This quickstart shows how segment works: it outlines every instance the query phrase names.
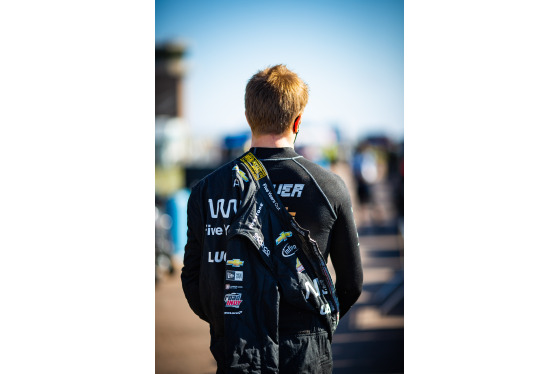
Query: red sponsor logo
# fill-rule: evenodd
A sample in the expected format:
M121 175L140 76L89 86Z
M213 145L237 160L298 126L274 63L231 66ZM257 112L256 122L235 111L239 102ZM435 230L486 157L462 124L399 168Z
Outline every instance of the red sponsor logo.
M229 293L231 294L226 294L225 297L226 307L232 307L239 308L240 305L242 301L241 297L241 293Z

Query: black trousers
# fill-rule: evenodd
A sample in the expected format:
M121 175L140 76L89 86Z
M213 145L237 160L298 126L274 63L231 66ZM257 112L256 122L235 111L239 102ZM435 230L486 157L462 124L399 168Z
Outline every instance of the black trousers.
M333 369L333 364L331 347L331 343L328 338L328 334L325 330L321 331L294 333L289 335L280 335L280 350L279 354L280 360L279 373L284 374L290 374L295 373L300 374L331 374ZM212 337L210 349L217 363L217 374L225 374L230 372L225 364L225 342L223 337ZM265 373L265 371L259 372L254 371L250 374Z

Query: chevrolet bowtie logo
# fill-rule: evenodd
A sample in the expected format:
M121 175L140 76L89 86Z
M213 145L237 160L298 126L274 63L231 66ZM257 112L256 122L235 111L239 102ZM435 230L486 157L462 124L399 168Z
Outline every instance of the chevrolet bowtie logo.
M229 265L233 265L231 266L238 267L243 266L244 261L242 261L238 259L234 259L232 260L228 260L227 263Z
M282 232L276 240L276 245L278 245L282 242L286 240L287 240L287 238L292 236L292 232L290 231L286 232Z
M246 182L250 181L249 180L245 173L241 170L239 169L238 165L235 165L232 170L234 170L241 175L242 179Z

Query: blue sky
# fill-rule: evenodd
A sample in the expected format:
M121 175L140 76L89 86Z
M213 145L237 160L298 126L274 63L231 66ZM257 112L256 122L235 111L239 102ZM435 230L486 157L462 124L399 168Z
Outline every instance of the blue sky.
M404 105L403 54L403 1L217 1L177 1L155 0L155 43L179 38L189 44L189 53L186 59L189 71L186 81L186 116L194 134L217 136L247 129L244 113L244 91L246 83L253 74L266 66L282 63L300 75L310 86L310 97L301 125L316 126L338 125L348 137L355 138L365 134L382 131L391 136L399 138L403 135Z

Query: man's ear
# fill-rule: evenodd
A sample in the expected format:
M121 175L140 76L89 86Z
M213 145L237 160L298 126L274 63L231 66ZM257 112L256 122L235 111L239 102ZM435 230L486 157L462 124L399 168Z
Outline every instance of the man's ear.
M297 133L299 132L299 128L301 121L301 115L295 118L294 125L293 130L294 128L294 133L298 134Z

